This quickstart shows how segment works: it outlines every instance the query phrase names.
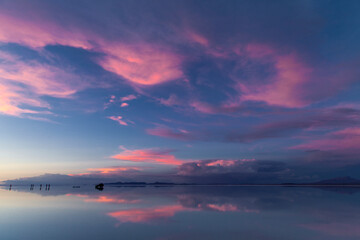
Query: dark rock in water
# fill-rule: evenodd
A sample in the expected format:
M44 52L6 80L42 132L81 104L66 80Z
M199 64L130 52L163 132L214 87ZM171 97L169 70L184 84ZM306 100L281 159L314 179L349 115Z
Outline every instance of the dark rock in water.
M97 185L96 184L95 188L101 191L104 189L104 185L105 184L101 183Z

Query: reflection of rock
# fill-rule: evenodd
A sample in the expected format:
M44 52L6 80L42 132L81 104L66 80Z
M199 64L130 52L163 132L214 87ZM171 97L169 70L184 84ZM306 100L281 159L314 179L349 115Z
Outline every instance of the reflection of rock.
M104 188L104 184L102 183L99 184L94 187L100 191L102 191Z

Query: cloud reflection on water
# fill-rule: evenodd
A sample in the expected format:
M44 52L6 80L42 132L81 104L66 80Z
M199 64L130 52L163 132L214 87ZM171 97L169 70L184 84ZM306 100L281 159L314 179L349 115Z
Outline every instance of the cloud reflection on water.
M32 191L32 193L41 194L41 201L60 199L71 202L77 206L82 206L87 211L97 211L107 222L106 228L113 227L122 231L126 228L136 229L140 224L143 232L148 230L159 232L159 235L166 235L167 229L177 231L182 228L184 223L192 231L199 231L206 224L217 222L221 231L228 229L238 229L236 233L226 230L226 236L231 237L243 235L249 237L246 239L280 239L289 230L293 236L301 232L300 236L305 236L309 239L357 239L360 235L358 228L360 224L360 207L358 203L360 196L358 188L324 188L324 189L304 187L257 187L205 186L183 186L161 187L148 186L144 187L107 187L101 192L91 188L82 187L78 189L55 187L50 191ZM218 234L215 230L209 229L207 235ZM166 237L163 239L177 239L180 235L176 237ZM29 191L26 189L20 190L15 188L14 191Z

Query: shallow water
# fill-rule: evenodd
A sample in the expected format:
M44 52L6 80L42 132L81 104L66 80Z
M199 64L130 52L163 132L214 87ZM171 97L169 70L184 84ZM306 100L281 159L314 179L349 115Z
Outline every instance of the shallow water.
M327 239L360 239L360 188L344 188L278 187L203 186L141 187L105 187L104 191L99 191L90 186L83 186L79 189L63 186L52 187L48 192L35 187L33 191L26 187L14 187L11 191L7 188L0 189L0 226L1 240L33 240L46 239L51 240L110 239L257 239L271 240L288 239Z

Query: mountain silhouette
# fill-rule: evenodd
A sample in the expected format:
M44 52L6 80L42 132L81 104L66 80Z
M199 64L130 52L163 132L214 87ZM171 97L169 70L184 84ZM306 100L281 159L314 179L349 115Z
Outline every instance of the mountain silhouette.
M310 184L321 185L360 185L360 180L347 176L343 177L341 177L328 179L312 183Z

